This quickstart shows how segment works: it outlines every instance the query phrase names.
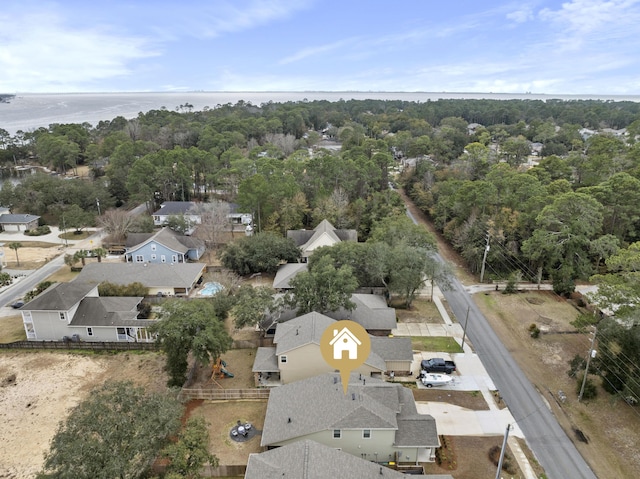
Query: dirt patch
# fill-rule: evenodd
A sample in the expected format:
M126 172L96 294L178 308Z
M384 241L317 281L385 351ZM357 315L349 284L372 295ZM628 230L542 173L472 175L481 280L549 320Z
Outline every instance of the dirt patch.
M210 452L218 457L221 465L241 465L247 463L249 454L262 452L260 445L261 437L267 405L267 400L246 400L242 401L225 401L205 402L192 410L191 417L202 417L207 421L210 438ZM238 420L244 423L249 422L258 432L256 436L245 442L237 442L232 440L230 436L231 429L236 425Z
M396 308L396 316L399 323L423 323L440 324L444 322L437 308L433 302L426 299L417 299L414 300L410 309L400 308L400 305L396 304L391 304L391 306Z
M492 448L501 446L502 438L498 436L492 437L450 436L441 437L441 442L447 446L446 459L441 465L434 463L423 463L425 474L450 474L457 479L467 479L490 478L495 477L496 467L489 457L489 452Z
M42 466L45 453L60 421L64 420L70 410L86 397L92 389L110 379L129 380L151 391L159 391L165 388L167 378L163 370L164 358L156 353L87 355L50 352L26 352L4 351L0 355L0 379L7 385L0 388L0 445L0 476L15 479L33 478Z
M255 383L252 371L253 364L255 357L256 349L236 349L228 351L222 355L222 360L227 364L223 368L233 375L233 377L226 376L212 380L212 369L211 365L201 366L197 366L193 381L188 387L195 389L207 389L211 388L228 389L244 389L255 388Z
M444 390L422 389L413 389L414 400L424 402L433 401L444 402L473 410L488 410L489 408L481 393L477 391L454 391Z

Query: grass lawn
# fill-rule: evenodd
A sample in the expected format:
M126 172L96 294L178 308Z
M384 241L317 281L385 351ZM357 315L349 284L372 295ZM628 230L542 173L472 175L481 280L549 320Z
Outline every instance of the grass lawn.
M26 340L26 336L21 315L4 317L0 318L0 343L8 343L17 341Z
M412 345L412 349L420 351L434 351L450 353L462 353L463 351L459 344L452 337L430 336L422 336L416 337L411 337Z

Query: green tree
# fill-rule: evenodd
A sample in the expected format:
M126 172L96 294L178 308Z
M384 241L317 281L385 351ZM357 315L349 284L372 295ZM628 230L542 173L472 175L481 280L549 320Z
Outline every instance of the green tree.
M81 230L93 224L94 216L91 212L83 210L78 204L72 204L63 211L64 220L59 222L61 225L63 222L66 227L70 227L75 229L78 235L81 231Z
M437 261L433 253L426 249L413 246L408 246L401 244L393 248L390 259L390 262L393 266L390 271L389 290L393 293L399 294L404 300L406 308L411 308L412 303L420 289L424 286L427 281L440 279L445 280L447 275Z
M177 400L169 395L147 394L143 389L126 382L105 383L72 410L65 422L61 423L52 440L49 452L45 454L44 471L37 477L56 479L84 479L107 478L133 479L141 477L162 448L167 438L177 432L183 408Z
M171 300L164 303L161 311L160 320L151 327L151 331L158 334L157 342L166 355L167 363L166 367L170 376L169 385L180 387L185 383L188 364L188 355L192 354L197 363L204 365L209 363L217 358L231 347L232 340L221 319L216 316L214 307L208 299L186 301L182 300Z
M8 246L9 248L15 251L17 265L19 268L20 264L18 253L18 249L24 246L19 242L12 242L8 244Z
M273 324L265 325L263 322L269 313L275 312L276 308L275 292L272 288L266 287L254 287L251 285L243 285L238 292L235 299L235 303L231 310L234 321L235 328L240 329L249 326L258 326L264 334Z
M221 254L221 261L224 266L242 276L255 273L265 273L274 274L282 262L296 262L300 257L300 251L292 240L269 232L265 232L241 238L226 245Z
M351 268L345 265L337 269L333 266L331 258L325 256L306 271L298 273L290 282L292 289L291 293L288 293L287 302L297 309L298 314L305 314L313 311L321 313L336 311L342 308L352 310L355 306L351 301L351 297L358 285Z
M195 479L201 477L200 473L203 466L208 464L214 467L218 466L218 458L208 452L209 440L209 435L206 422L203 418L190 418L178 435L177 440L164 448L160 455L169 461L166 471L167 478L174 474L176 478Z

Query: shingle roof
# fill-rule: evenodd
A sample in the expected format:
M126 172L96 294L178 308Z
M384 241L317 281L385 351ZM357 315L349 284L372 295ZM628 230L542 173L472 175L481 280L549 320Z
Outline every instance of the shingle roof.
M137 306L143 298L139 297L89 297L82 300L70 323L75 326L144 326L150 323L150 321L140 320L136 320L137 312Z
M305 249L314 242L318 238L324 234L329 235L335 243L342 241L357 241L357 230L336 229L328 220L324 219L312 230L291 230L287 231L287 237L292 239L295 243L295 244L303 249Z
M296 276L299 272L308 270L308 263L287 263L281 266L280 266L274 278L273 285L273 289L290 289L291 287L289 281Z
M274 338L275 350L275 354L279 356L299 347L310 344L320 345L320 340L325 330L337 321L329 317L316 312L311 312L277 325ZM381 371L386 371L386 366L385 361L373 347L373 342L369 356L364 363Z
M410 337L385 337L371 336L371 350L386 361L413 361L413 351Z
M125 246L129 252L133 251L146 244L153 241L163 245L170 249L184 254L190 249L197 249L204 246L204 242L196 238L179 234L167 227L165 227L154 233L133 233L128 235Z
M401 385L386 382L373 378L365 378L357 374L351 374L347 394L344 394L339 374L331 373L294 382L271 390L266 413L261 445L266 446L273 445L320 431L343 428L384 429L398 429L400 418L411 426L415 416L433 421L434 429L428 429L429 434L435 429L435 420L430 416L421 416L417 415L411 391L405 394ZM417 434L411 429L401 434L403 444L416 443L423 440L423 433ZM438 443L437 433L428 442L416 445L428 447ZM405 407L408 414L402 414ZM408 400L412 404L405 404Z
M332 479L344 477L351 479L369 479L373 478L388 479L402 479L407 477L402 473L313 441L303 440L258 454L250 454L244 479L273 479L292 478L321 479ZM453 479L450 475L436 476L429 476L419 475L410 477L423 478Z
M67 283L57 283L51 286L31 301L26 304L21 308L22 310L43 311L67 311L77 304L90 292L97 286L93 284L69 282Z
M195 207L195 202L169 201L165 201L161 206L153 215L176 215L187 214L191 209Z
M0 214L0 224L24 224L29 223L40 218L40 216L38 216L27 214Z
M262 372L266 373L273 372L278 372L279 370L277 362L276 351L275 347L259 347L257 350L252 370L252 372Z
M388 307L385 299L381 296L373 294L352 294L351 301L355 303L356 307L353 311L349 311L342 309L338 311L326 313L328 316L337 320L348 319L358 323L368 330L390 330L395 328L397 323L395 309Z
M189 288L201 276L206 266L202 263L179 263L175 264L109 263L88 263L71 283L83 282L96 284L106 282L123 285L138 282L147 287L180 287Z

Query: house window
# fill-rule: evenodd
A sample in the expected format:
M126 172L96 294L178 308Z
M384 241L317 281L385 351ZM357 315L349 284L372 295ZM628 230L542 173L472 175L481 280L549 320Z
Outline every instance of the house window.
M151 259L152 260L156 260L156 254L152 254L150 255Z
M176 255L172 255L172 263L177 263L177 257Z
M161 255L161 263L166 263L166 257L165 255Z
M33 321L31 312L29 311L23 311L23 318L24 322L29 322L31 323Z
M33 323L26 323L24 324L27 337L27 338L31 339L35 339L36 335Z
M117 339L120 340L126 340L127 338L126 332L125 328L121 327L118 327L117 330Z
M363 432L363 437L364 439L368 439L371 438L371 430L369 429L364 429Z
M154 244L151 244L151 249L152 251L156 251L156 246L158 245Z
M59 312L59 319L63 321L66 320L66 313L64 312Z
M136 255L135 257L135 261L139 263L145 262L144 261L144 256L142 255Z
M280 362L283 363L287 363L287 357L286 355L282 355L281 357L280 355Z
M336 439L340 439L341 437L341 430L339 429L334 429L333 432L333 438Z
M92 327L88 327L86 328L87 336L91 337L92 335L93 337L93 331Z

